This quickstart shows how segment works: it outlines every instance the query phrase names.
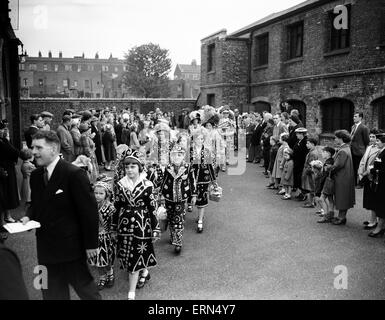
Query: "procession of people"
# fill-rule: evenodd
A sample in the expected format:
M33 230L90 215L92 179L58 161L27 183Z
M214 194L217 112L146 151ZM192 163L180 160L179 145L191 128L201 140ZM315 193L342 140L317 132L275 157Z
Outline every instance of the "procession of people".
M9 212L23 203L26 215L19 220L25 223L32 219L41 223L41 228L36 230L38 262L47 266L52 287L43 290L43 299L69 299L69 284L82 299L101 299L100 291L114 286L115 279L114 267L117 261L120 268L128 273L127 299L135 299L137 289L141 289L151 277L150 270L158 264L155 242L168 234L176 259L183 249L186 212L196 211L196 233L211 232L205 228L205 219L210 219L210 201L218 201L222 198L221 176L228 168L235 153L246 148L246 162L260 165L268 181L267 188L275 191L279 199L304 201L303 208L315 209L320 218L317 222L343 226L347 223L347 211L355 206L355 188L364 187L364 208L370 211L370 218L364 224L364 229L370 230L369 237L381 237L385 232L384 200L382 196L385 185L385 133L378 130L369 130L363 123L363 114L357 113L354 117L355 124L350 132L343 130L335 131L335 144L321 147L319 137L308 134L308 130L303 126L298 111L270 113L247 112L242 114L226 105L218 108L207 105L176 118L172 113L167 114L158 109L145 115L127 110L89 110L77 113L73 110L65 110L56 132L49 127L54 114L45 111L30 117L31 125L25 132L26 148L19 151L10 144L5 123L0 123L0 206L2 222L15 222ZM15 166L19 156L23 161L21 169L23 180L21 197L17 187ZM95 283L88 266L98 269L99 278Z

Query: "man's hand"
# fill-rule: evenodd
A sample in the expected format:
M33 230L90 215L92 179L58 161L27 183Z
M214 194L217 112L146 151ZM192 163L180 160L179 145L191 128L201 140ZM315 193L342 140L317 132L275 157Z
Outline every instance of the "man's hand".
M24 225L30 221L29 217L25 216L19 219L19 221Z
M98 252L98 249L86 249L87 258L90 259L97 256Z
M191 203L193 205L197 204L196 203L197 196L196 198L196 196L192 196Z

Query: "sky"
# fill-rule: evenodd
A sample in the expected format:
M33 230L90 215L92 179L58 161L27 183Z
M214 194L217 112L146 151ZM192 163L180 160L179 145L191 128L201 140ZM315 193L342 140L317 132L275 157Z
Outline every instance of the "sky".
M207 36L222 29L227 29L228 34L238 30L272 13L283 10L303 2L303 0L271 0L267 1L249 0L144 0L10 0L10 8L19 8L19 14L11 13L12 17L18 17L18 29L14 31L22 42L29 56L37 56L40 49L43 56L47 56L50 49L55 58L61 50L64 57L82 56L83 51L86 58L93 58L98 51L100 58L108 58L111 52L114 57L123 59L126 52L133 47L151 42L159 44L161 48L168 49L173 66L171 76L177 64L190 64L194 58L200 65L200 41ZM16 18L12 23L17 29Z

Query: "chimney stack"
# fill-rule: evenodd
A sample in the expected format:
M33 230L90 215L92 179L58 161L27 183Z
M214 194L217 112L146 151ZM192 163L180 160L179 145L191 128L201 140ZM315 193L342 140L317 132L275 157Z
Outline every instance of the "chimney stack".
M82 58L85 58L85 55L83 51L82 56Z
M193 66L197 66L197 62L196 59L193 59L191 65Z
M41 51L38 52L38 57L41 58L42 56Z
M59 58L62 58L62 51L59 51Z
M52 53L53 52L49 51L48 56L50 58L52 58Z
M99 59L99 54L97 52L95 55L95 59Z

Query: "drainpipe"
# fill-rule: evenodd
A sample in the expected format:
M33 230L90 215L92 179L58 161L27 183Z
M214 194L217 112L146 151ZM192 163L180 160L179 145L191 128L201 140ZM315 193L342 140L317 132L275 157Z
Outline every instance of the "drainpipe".
M247 84L248 82L247 99L247 103L250 104L251 102L251 88L252 70L252 48L252 32L250 32L250 35L247 43L248 51L248 77Z

